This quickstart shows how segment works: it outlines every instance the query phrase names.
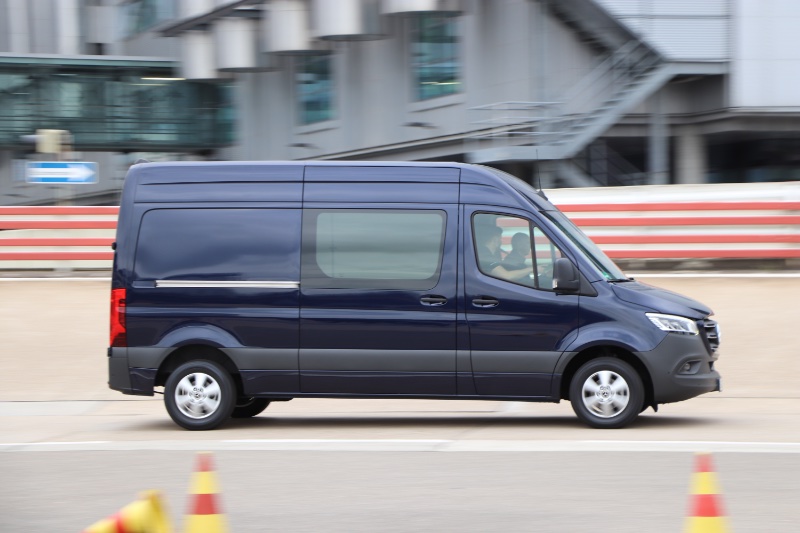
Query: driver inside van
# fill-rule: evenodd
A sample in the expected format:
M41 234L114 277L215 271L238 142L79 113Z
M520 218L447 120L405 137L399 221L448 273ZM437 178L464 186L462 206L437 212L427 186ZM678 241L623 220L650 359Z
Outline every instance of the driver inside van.
M512 250L506 256L501 265L510 272L517 271L521 271L525 274L513 279L527 285L533 286L533 280L530 275L532 271L527 268L527 258L531 251L531 243L529 235L523 232L517 232L512 236L511 243Z
M492 225L480 225L476 227L476 234L478 261L480 270L484 273L491 276L510 281L517 281L521 279L528 278L532 275L532 268L523 264L521 267L513 267L505 265L500 259L500 247L502 243L502 228Z

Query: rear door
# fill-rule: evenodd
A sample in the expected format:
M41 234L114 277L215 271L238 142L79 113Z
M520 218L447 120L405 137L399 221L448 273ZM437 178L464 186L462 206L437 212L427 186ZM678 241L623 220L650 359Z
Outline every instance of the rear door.
M303 393L431 396L456 394L456 340L458 216L458 170L449 168L393 167L309 167L306 172L301 283L300 358L301 388Z
M302 166L235 165L231 166L208 165L182 170L182 176L167 182L156 175L137 189L134 219L141 221L131 259L133 271L124 273L130 280L127 298L128 351L131 368L157 368L160 359L170 347L204 344L220 349L230 357L241 373L245 393L293 393L299 391L298 348Z

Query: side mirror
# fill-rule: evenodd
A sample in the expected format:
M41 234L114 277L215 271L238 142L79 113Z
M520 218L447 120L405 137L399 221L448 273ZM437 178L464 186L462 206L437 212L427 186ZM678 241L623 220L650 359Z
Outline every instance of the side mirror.
M556 292L569 293L578 292L581 286L580 277L577 269L569 259L562 257L556 261L555 266L554 289Z

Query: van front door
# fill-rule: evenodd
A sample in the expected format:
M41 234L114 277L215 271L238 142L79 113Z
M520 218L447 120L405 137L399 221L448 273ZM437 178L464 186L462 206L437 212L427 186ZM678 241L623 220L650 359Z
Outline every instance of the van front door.
M347 208L308 207L304 211L301 287L300 366L302 392L323 394L432 396L456 394L456 311L457 307L456 272L458 213L457 206L399 205L384 207L352 205Z
M553 370L567 342L577 334L579 299L577 295L556 294L553 290L553 264L563 254L552 240L524 213L498 211L496 207L468 206L464 218L466 249L474 253L464 253L466 316L470 334L471 359L476 390L479 395L502 397L550 397Z

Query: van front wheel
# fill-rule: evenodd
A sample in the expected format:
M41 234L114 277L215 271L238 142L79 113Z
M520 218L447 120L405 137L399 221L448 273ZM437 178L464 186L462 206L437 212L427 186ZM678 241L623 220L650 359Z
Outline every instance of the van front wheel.
M178 425L191 430L207 430L216 428L230 417L236 403L236 387L231 377L225 369L213 361L199 360L185 363L170 374L165 383L164 399L166 408L170 416Z
M602 357L586 362L575 374L570 385L570 400L574 411L579 418L592 427L612 429L621 428L633 422L641 411L644 400L644 388L640 377L633 367L618 358Z

